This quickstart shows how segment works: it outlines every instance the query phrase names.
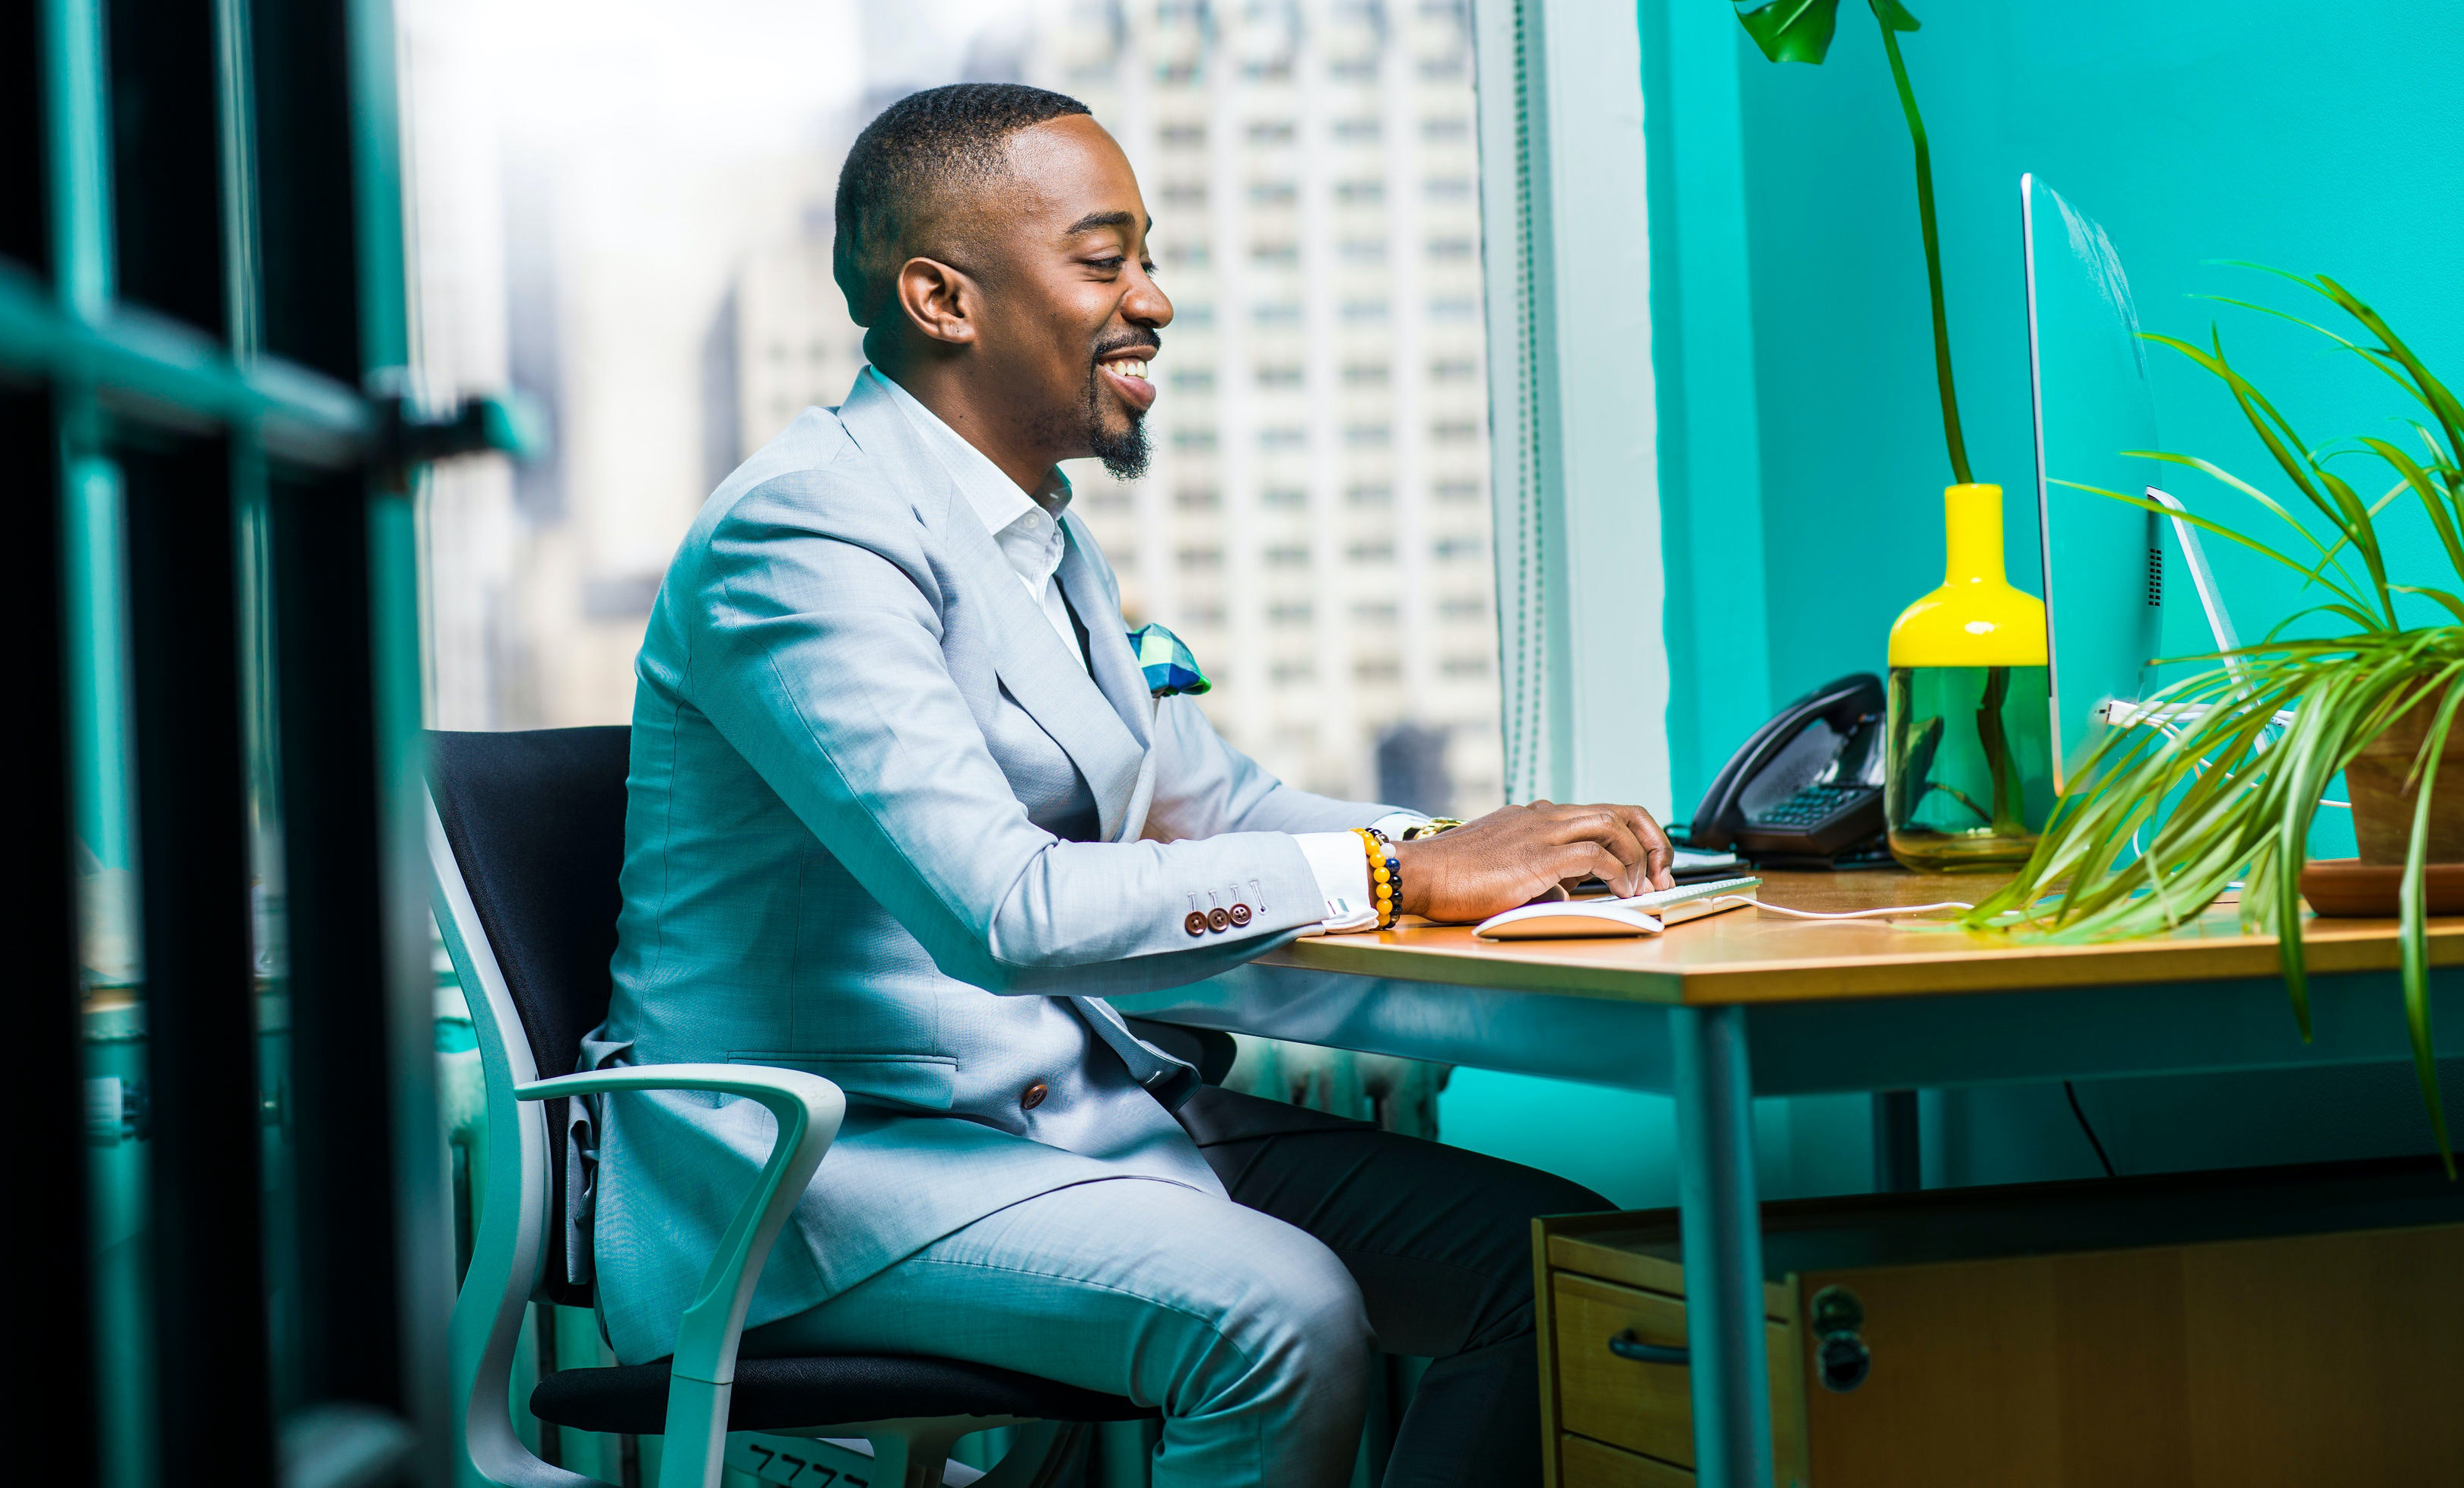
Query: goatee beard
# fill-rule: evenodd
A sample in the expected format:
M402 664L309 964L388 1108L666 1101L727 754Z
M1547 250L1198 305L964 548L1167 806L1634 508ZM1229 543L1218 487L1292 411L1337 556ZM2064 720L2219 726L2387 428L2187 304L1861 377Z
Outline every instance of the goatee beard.
M1119 480L1133 480L1144 475L1150 464L1151 447L1143 425L1144 409L1127 408L1128 426L1119 431L1108 430L1103 416L1103 395L1100 367L1090 365L1089 376L1080 401L1084 438L1108 473Z

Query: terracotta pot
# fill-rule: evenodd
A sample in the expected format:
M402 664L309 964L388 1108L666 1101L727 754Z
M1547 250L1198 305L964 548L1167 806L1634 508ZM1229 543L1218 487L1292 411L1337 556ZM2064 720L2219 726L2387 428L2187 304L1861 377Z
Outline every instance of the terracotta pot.
M2361 864L2403 864L2408 856L2418 792L2407 784L2435 711L2432 701L2427 698L2408 709L2347 766L2345 773ZM2464 715L2459 715L2444 743L2428 823L2428 863L2464 863Z

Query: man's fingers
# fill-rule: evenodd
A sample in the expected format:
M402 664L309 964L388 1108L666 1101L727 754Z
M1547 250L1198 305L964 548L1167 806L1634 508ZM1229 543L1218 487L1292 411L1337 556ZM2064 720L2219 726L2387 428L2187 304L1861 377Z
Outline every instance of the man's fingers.
M1636 883L1641 876L1635 867L1622 862L1598 842L1585 840L1563 844L1550 855L1550 874L1555 881L1571 889L1587 879L1595 877L1607 884L1622 897L1637 892Z
M1615 808L1644 847L1644 867L1659 887L1674 886L1669 883L1662 883L1673 867L1674 849L1661 827L1643 808L1632 805L1619 805Z

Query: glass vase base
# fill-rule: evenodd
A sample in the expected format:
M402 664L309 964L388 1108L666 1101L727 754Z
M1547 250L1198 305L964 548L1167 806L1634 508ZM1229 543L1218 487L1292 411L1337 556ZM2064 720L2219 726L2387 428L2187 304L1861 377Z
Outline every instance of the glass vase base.
M1922 830L1895 830L1889 833L1889 848L1895 860L1911 870L1938 873L2013 872L2026 862L2036 844L2036 834L2001 833L1982 827L1965 832L1944 832Z

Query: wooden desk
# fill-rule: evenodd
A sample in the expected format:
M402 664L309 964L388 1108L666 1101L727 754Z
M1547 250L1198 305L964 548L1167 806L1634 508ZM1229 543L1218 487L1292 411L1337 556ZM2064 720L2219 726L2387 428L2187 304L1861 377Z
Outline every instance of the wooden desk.
M2168 936L2097 946L2049 946L1956 929L1942 914L1883 922L1803 922L1745 908L1675 927L1660 938L1494 944L1477 941L1465 928L1410 925L1388 932L1299 940L1231 974L1180 989L1112 999L1125 1013L1332 1046L1661 1092L1676 1102L1699 1477L1702 1488L1760 1488L1772 1480L1760 1296L1762 1262L1751 1149L1751 1097L2411 1060L2396 974L2400 954L2393 922L2311 922L2313 1039L2300 1039L2278 972L2275 938L2243 935L2227 907ZM1887 872L1765 875L1764 901L1804 909L1846 909L1980 897L1995 880ZM2464 1050L2464 919L2432 922L2433 1006L2441 1054Z

